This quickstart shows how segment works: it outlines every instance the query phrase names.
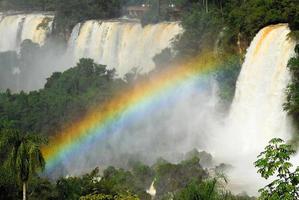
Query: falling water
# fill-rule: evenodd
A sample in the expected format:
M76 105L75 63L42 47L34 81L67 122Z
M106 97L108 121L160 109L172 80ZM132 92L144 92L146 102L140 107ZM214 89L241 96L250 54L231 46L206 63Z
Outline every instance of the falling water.
M287 86L290 80L290 75L287 66L288 61L294 53L295 42L288 38L289 28L284 24L279 24L266 27L258 33L252 42L247 52L245 60L237 82L235 97L233 101L227 123L226 130L221 130L221 135L216 137L217 140L225 142L216 148L219 150L218 156L223 157L226 162L231 163L236 167L232 172L231 177L233 183L243 184L242 189L246 188L248 192L256 192L258 187L262 186L255 169L253 165L257 155L262 151L270 139L277 137L287 140L291 138L292 129L287 114L283 109L283 105L286 99L285 92Z
M290 125L288 122L287 113L283 111L283 105L286 99L285 90L290 80L290 76L287 67L288 61L293 54L295 43L287 39L287 34L290 32L286 25L281 25L269 26L260 31L252 43L249 49L239 77L235 97L232 106L230 116L230 123L238 130L243 131L242 135L247 137L241 138L243 145L242 152L246 152L255 147L259 148L259 144L263 146L270 139L274 137L289 138L291 132Z
M16 91L21 90L29 91L33 89L37 89L42 88L47 78L55 71L64 71L76 65L80 58L85 57L94 59L96 63L107 65L110 69L115 68L118 75L121 77L136 67L138 73L145 73L153 70L155 66L153 57L164 49L171 46L171 40L183 30L178 23L161 23L153 25L142 26L139 21L118 19L117 20L101 21L97 21L93 20L81 23L75 26L69 39L67 52L64 55L61 51L61 56L50 57L55 52L61 50L56 43L51 49L47 49L48 54L34 61L37 67L30 67L30 74L23 69L18 69L20 75L29 74L31 76L22 79L26 81L20 83L17 89L10 83L2 83L6 86ZM54 16L49 13L34 13L30 14L10 13L6 14L0 13L0 52L11 51L19 51L21 43L25 40L29 39L42 46L51 32Z
M209 124L205 130L208 134L202 140L204 144L198 145L198 147L213 153L217 160L234 165L234 170L229 173L233 189L237 191L245 190L250 193L256 193L257 189L263 185L253 165L256 157L272 137L279 137L287 140L291 137L292 129L287 116L282 106L285 101L285 90L290 79L289 73L286 66L288 61L293 54L295 43L288 39L289 28L284 23L263 28L256 36L249 47L237 84L235 97L228 117L224 126L219 126L215 117L207 117L206 113L211 113L211 109L199 116L201 108L194 110L195 104L199 105L198 101L190 106L184 104L182 111L189 111L184 119L190 124L185 125L174 123L182 119L182 113L170 115L174 120L169 120L169 124L165 122L167 129L173 136L182 135L186 141L176 144L175 149L182 145L181 149L194 148L190 144L199 141L195 137L172 133L177 130L183 132L192 128L191 132L201 130L199 126L207 119L219 130L212 130ZM68 54L73 64L81 57L90 57L100 64L104 64L111 68L115 68L120 77L134 68L138 68L139 72L144 73L148 72L154 68L153 57L171 44L171 40L183 30L178 23L163 23L142 27L140 23L132 21L98 21L92 20L78 25L74 28L69 41ZM41 45L45 42L47 35L51 30L53 16L41 14L18 14L16 15L0 15L0 52L12 50L18 50L22 41L29 39ZM150 148L157 143L157 139L168 142L169 138L166 131L165 140L161 139L162 135L154 138L138 137L144 140L138 143L135 138L132 143L141 145L134 148L139 152L142 148L148 154ZM143 127L142 133L148 137L153 134L151 127L147 129L152 134L147 134ZM150 144L147 150L144 144ZM161 154L160 148L156 151ZM199 104L203 107L210 107ZM180 109L176 107L174 111ZM125 142L121 144L131 144Z
M143 73L151 71L155 66L152 58L159 53L165 48L169 47L172 39L182 31L182 30L178 23L161 23L153 25L148 25L144 27L138 22L125 20L105 21L98 21L93 20L80 24L79 24L74 28L70 39L68 53L73 61L73 64L83 57L88 57L93 59L98 63L106 65L110 68L116 68L117 74L121 77L132 70L134 68L138 68L138 72Z
M37 14L24 14L6 15L5 17L2 13L0 23L0 52L9 51L16 51L19 49L20 45L24 40L29 39L36 43L40 44L40 45L44 44L47 35L51 30L53 19L53 15Z
M155 180L154 180L151 184L149 188L146 192L152 197L152 200L156 195L156 190L154 186Z
M287 62L293 54L295 43L288 39L289 28L284 24L265 27L257 34L248 50L237 84L236 93L228 116L222 124L223 115L217 111L215 103L218 102L216 95L210 94L206 90L199 92L192 86L188 89L180 90L174 95L184 97L185 101L178 101L176 106L165 107L154 114L149 114L150 117L141 120L142 122L134 121L134 127L126 129L120 128L122 134L116 134L103 142L110 147L96 143L94 149L88 152L87 156L82 156L82 166L76 165L76 169L72 169L74 165L71 160L66 163L66 169L72 172L76 170L84 170L88 164L93 165L100 163L113 163L115 158L123 153L135 153L153 161L158 155L171 161L181 152L185 152L194 147L212 153L216 161L231 164L234 169L228 172L231 189L235 192L245 191L251 194L257 194L258 189L266 183L259 177L253 164L257 156L263 149L270 139L274 137L280 137L287 140L291 137L292 129L286 113L282 108L285 101L285 90L290 80L290 76L287 67ZM83 29L77 27L76 32L82 34ZM94 33L86 34L86 42ZM90 48L86 49L81 51L87 53ZM153 123L150 119L159 119ZM84 161L88 157L89 162ZM124 40L119 39L119 43ZM101 160L98 160L100 154Z

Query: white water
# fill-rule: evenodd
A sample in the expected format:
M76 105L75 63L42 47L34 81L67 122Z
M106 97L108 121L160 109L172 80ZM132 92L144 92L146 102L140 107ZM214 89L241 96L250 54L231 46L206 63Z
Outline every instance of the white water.
M272 138L277 137L287 140L291 138L292 129L286 113L283 109L283 104L286 100L285 91L290 79L287 63L294 53L295 42L287 39L289 31L287 25L279 24L280 25L269 26L261 30L255 37L247 51L245 61L238 79L235 96L231 108L229 116L226 122L226 126L224 130L220 130L213 143L214 145L211 149L217 150L216 155L227 163L231 163L235 168L230 175L231 181L233 185L231 187L237 191L245 190L251 193L256 193L258 188L260 188L263 184L253 165L257 155L258 155Z
M253 148L259 148L259 144L262 145L274 137L279 137L288 139L292 130L288 120L287 115L282 106L286 99L285 90L290 80L290 76L287 67L287 63L294 53L295 43L287 39L287 34L290 32L286 25L277 25L273 26L269 26L260 31L253 41L249 49L239 77L237 84L235 97L231 108L229 124L238 130L245 130L247 134L241 134L247 137L242 138L243 147L241 153L247 152Z
M261 152L269 140L274 137L280 137L287 140L291 137L292 129L286 114L283 110L282 105L285 101L285 90L290 78L289 73L286 67L289 59L293 54L295 43L287 39L288 29L286 25L276 25L264 28L256 35L249 48L238 80L236 92L229 116L224 126L216 130L211 130L211 124L217 126L217 117L207 117L207 113L211 113L213 109L200 103L209 101L200 99L193 103L186 97L190 106L183 102L183 109L175 108L172 114L167 115L168 123L166 119L164 137L160 135L152 136L157 127L152 130L149 123L147 130L142 129L142 135L138 137L132 137L136 152L142 151L147 155L155 144L157 154L161 155L166 152L172 152L173 148L184 151L192 148L197 145L201 149L213 153L215 157L221 161L232 164L235 168L229 175L232 183L231 188L238 192L244 190L254 195L263 184L253 165L257 155ZM183 30L175 23L165 23L143 27L137 22L108 21L104 22L94 21L88 21L75 27L70 38L68 51L74 64L80 57L90 57L102 64L107 64L109 68L115 68L121 77L135 67L139 67L139 72L146 73L154 68L152 57L169 45L172 38ZM20 15L3 16L0 22L0 51L17 50L23 40L28 39L38 43L43 44L50 29L52 21L50 20L47 29L37 29L44 19L53 17L40 14ZM207 132L211 135L199 136L193 133L201 129L207 127L203 132ZM162 152L157 143L157 138L165 147ZM130 142L123 142L124 153L128 151L127 146ZM169 140L169 138L178 138L184 132L183 139L177 140ZM169 147L162 142L173 141ZM183 118L189 123L180 123ZM99 158L98 153L94 158ZM141 139L143 142L135 142ZM36 78L41 74L37 73ZM187 113L182 117L183 112ZM170 125L172 130L169 130Z
M13 15L1 16L0 25L0 52L9 51L18 51L23 40L29 39L36 43L40 44L40 45L44 44L47 35L51 30L53 19L53 15L35 14L17 14ZM45 26L40 26L43 24Z
M25 75L16 90L14 83L5 83L3 87L9 87L14 91L24 90L27 91L39 89L43 87L48 77L55 71L64 71L75 66L79 59L83 57L93 58L97 63L107 65L110 69L115 68L117 73L120 77L129 72L134 68L138 68L138 73L145 73L154 69L153 57L164 49L170 46L171 41L176 35L182 31L178 23L163 23L142 27L138 21L132 21L119 19L108 21L89 21L75 26L69 39L67 52L57 55L54 53L60 51L59 44L50 44L51 48L43 51L44 55L37 57L30 69L20 69L16 66L21 77ZM7 15L0 14L0 52L9 51L19 51L22 41L29 39L40 45L44 44L48 35L51 31L54 16L49 14L13 14L11 13ZM29 72L24 70L31 70Z
M124 155L136 155L147 163L153 162L160 156L175 163L181 154L195 147L210 153L215 157L216 162L222 162L233 165L233 169L228 173L230 188L237 193L245 191L252 195L256 195L259 188L263 187L266 183L257 173L253 163L257 159L257 155L264 149L270 139L277 137L287 140L291 137L292 129L287 116L282 106L285 101L285 90L290 79L287 64L289 58L293 55L295 43L287 39L289 30L286 25L280 24L262 29L256 36L249 47L237 84L236 93L228 117L223 120L223 113L217 111L218 98L215 92L211 92L213 87L203 87L209 83L191 85L178 89L171 99L180 97L184 98L171 104L167 102L163 107L159 107L159 113L154 110L147 112L147 116L143 117L139 120L135 120L132 126L125 124L110 137L102 141L96 141L85 154L74 160L66 161L65 165L67 170L71 172L79 172L96 165L125 163Z
M146 191L153 199L156 195L156 190L154 186L155 180L151 183L151 184L150 188Z
M92 58L98 63L106 65L111 69L115 68L118 75L121 77L132 70L134 68L138 68L138 73L146 73L154 69L155 65L152 59L155 55L159 53L165 48L169 47L172 39L182 31L182 30L178 23L161 23L153 25L149 25L142 27L140 23L135 21L120 20L116 21L97 21L93 20L77 25L73 30L69 43L68 53L74 65L80 58L85 57Z

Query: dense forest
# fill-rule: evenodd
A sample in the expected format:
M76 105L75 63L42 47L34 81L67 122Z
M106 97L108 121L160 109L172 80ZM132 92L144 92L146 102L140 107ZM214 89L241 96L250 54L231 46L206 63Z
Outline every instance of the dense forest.
M223 164L216 167L215 170L218 175L214 177L208 177L208 171L199 165L200 159L204 159L210 161L211 157L209 154L194 150L186 154L186 159L177 164L170 163L160 158L153 166L147 166L135 160L128 161L129 169L118 169L114 167L109 167L100 173L98 168L80 177L62 177L55 181L51 181L43 177L33 177L28 181L29 189L29 199L66 199L71 200L75 199L86 200L108 200L112 199L125 200L151 199L151 196L146 192L155 178L156 195L156 199L167 199L172 198L180 200L193 199L195 195L199 198L220 200L224 199L231 200L248 200L255 199L244 195L235 196L228 191L223 185L226 179L221 173L223 169L230 167ZM6 199L17 199L20 191L15 181L15 177L12 173L8 179L1 179L1 190L0 197ZM8 172L1 169L1 177L9 177L3 174Z
M115 70L108 70L106 66L95 63L92 59L83 58L73 67L63 72L55 72L48 78L44 88L37 91L13 93L9 89L3 88L3 83L12 78L6 75L4 65L11 67L21 64L23 68L30 70L35 67L33 63L34 57L40 57L47 45L39 46L27 40L23 42L20 52L0 52L0 86L1 90L0 99L0 199L19 199L22 194L22 181L28 185L28 199L60 199L101 200L124 199L128 200L151 199L150 195L146 192L154 179L157 190L156 199L173 199L177 200L208 199L247 200L256 199L243 195L233 195L221 184L227 180L222 174L229 166L225 164L218 166L214 169L217 176L209 176L209 171L198 164L203 158L211 156L194 151L188 154L184 160L177 164L173 164L161 159L152 166L145 165L136 160L128 161L128 169L118 169L114 167L109 167L102 172L97 168L90 173L77 177L62 177L57 180L48 179L45 175L41 176L37 169L32 169L27 166L32 157L26 154L26 148L35 141L37 146L44 145L49 139L69 125L79 120L90 110L115 98L123 91L134 87L138 82L149 79L161 70L165 68L189 59L206 51L215 51L215 40L217 50L215 58L222 59L228 55L231 59L223 63L223 68L214 75L220 84L219 94L222 100L223 105L227 110L234 95L236 80L239 73L244 53L250 42L258 31L267 25L281 23L288 23L291 30L290 37L299 39L299 5L298 0L184 0L163 1L153 0L147 1L133 0L0 0L0 8L2 12L10 10L55 12L54 29L50 39L65 44L73 27L78 23L91 19L104 19L118 18L125 14L126 6L148 3L152 6L149 10L141 19L142 25L174 20L169 14L168 4L173 3L179 10L178 19L184 30L173 42L174 51L166 49L154 57L156 70L146 75L138 75L133 72L126 75L124 79L118 78L115 74ZM288 66L292 74L292 82L288 85L287 93L288 97L284 107L294 119L294 123L299 129L299 49L297 44L295 57L291 59ZM25 163L28 170L21 177L13 170L9 161L11 149L13 158L17 159L16 151L20 151L21 158L28 157ZM269 199L280 199L271 194ZM15 159L15 164L24 163ZM298 185L298 181L294 180L293 185ZM41 169L44 163L38 162ZM58 55L62 52L54 52ZM36 150L34 155L38 155Z
M120 79L114 79L113 71L106 70L105 66L98 65L89 59L81 59L77 66L62 73L58 72L54 73L47 81L43 90L30 92L29 94L22 92L18 94L13 94L8 90L4 93L1 94L1 121L13 121L15 125L18 129L41 133L44 135L49 135L50 133L57 132L68 122L78 120L80 116L84 114L90 106L105 102L115 96L119 90L127 87L127 83Z

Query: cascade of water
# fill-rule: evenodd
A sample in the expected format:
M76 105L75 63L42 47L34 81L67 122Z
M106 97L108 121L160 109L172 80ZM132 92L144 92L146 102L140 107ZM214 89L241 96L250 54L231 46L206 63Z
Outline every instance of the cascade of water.
M264 28L256 35L249 48L237 83L236 92L225 127L217 131L210 131L216 133L205 137L203 149L213 153L219 159L226 163L230 163L236 168L229 174L233 183L243 184L242 189L246 188L248 192L255 193L260 185L253 163L257 156L272 137L279 137L289 140L292 130L287 115L282 106L285 101L285 90L290 79L289 73L286 66L289 59L293 54L295 43L287 38L289 30L286 24L279 24ZM107 65L110 69L115 68L119 76L123 76L135 67L139 68L139 72L144 73L151 71L154 67L152 58L163 49L170 46L172 39L183 30L178 23L163 23L142 27L138 22L122 21L96 21L92 20L75 26L70 39L67 53L71 58L73 65L80 57L91 57L98 63ZM12 50L18 50L22 41L29 39L36 43L43 44L51 28L53 17L41 14L20 14L6 16L0 15L0 52ZM200 120L189 121L193 124L195 131ZM183 130L190 127L179 127ZM20 74L19 70L13 73ZM193 116L199 115L197 111ZM190 111L195 110L191 106ZM207 119L205 111L203 115ZM195 141L190 136L190 140ZM211 121L215 120L211 117Z
M146 152L147 158L156 153L152 150L153 145L159 154L168 155L164 152L183 152L195 146L212 153L217 161L230 164L235 168L228 173L232 189L237 192L246 191L251 194L256 194L258 188L262 187L264 183L257 173L253 163L258 155L273 137L280 137L287 140L291 137L292 127L282 106L285 101L285 90L290 79L287 67L287 62L293 54L295 43L288 39L289 28L284 23L263 28L256 36L249 47L237 84L236 93L229 115L225 121L225 125L219 124L219 112L215 113L214 104L208 106L207 101L217 102L216 95L202 94L206 98L194 98L201 94L194 93L194 96L183 95L181 90L177 95L185 96L187 100L182 103L182 109L176 105L173 113L167 112L167 119L161 118L160 124L154 125L147 121L141 125L142 131L130 130L126 137L121 137L120 144L117 134L111 143L116 144L115 152L126 152L135 149L139 152ZM136 36L135 24L118 25L116 29L114 22L102 22L90 21L77 27L72 40L73 54L78 57L92 55L99 62L105 59L111 63L110 67L116 65L119 73L128 71L134 62L138 63L140 57L146 57L146 49L140 53L139 40ZM153 36L143 30L143 38L149 38ZM156 129L166 126L162 134ZM184 124L178 123L184 118ZM106 153L108 162L110 154ZM182 118L184 112L189 113ZM177 138L170 143L171 138ZM108 60L113 57L116 59L110 61ZM121 129L123 135L126 130ZM153 132L157 132L157 136L155 137ZM167 160L173 156L166 156ZM95 154L98 158L99 151ZM139 54L134 53L135 49ZM195 99L196 103L191 103ZM130 150L126 147L130 145ZM136 40L136 44L132 41Z
M111 69L115 68L118 75L121 77L132 70L134 68L138 68L139 73L146 73L154 69L155 65L152 59L155 55L159 53L165 48L169 47L172 39L182 31L182 30L178 23L161 23L153 25L148 25L142 28L141 24L133 21L98 21L93 20L77 25L73 30L69 44L68 53L71 58L73 64L83 57L88 57L93 59L98 63L106 65Z
M45 67L30 68L30 75L34 81L32 84L27 83L27 78L25 79L26 83L21 83L21 89L26 90L38 89L42 87L46 79L55 71L63 71L74 66L79 59L83 57L93 58L98 63L106 65L111 69L115 68L117 73L120 77L129 72L134 68L139 68L138 72L145 73L154 69L153 57L163 49L169 47L172 39L183 30L178 23L163 23L142 27L138 21L126 20L120 20L102 21L97 21L93 20L78 24L74 27L70 38L68 42L68 48L66 54L58 58L42 58L36 61L37 66L41 65ZM21 43L25 40L29 39L38 44L43 45L48 35L51 32L54 15L40 13L30 14L0 13L0 52L11 51L19 51ZM55 52L55 46L48 50L49 57L53 54L51 51ZM20 73L22 76L27 73L22 69Z
M151 194L152 200L156 195L156 190L154 186L155 180L151 183L151 185L147 191L146 191L150 196Z
M42 45L45 41L47 35L51 30L52 25L53 21L53 15L35 14L17 14L13 15L1 16L0 27L0 37L1 35L0 44L0 52L9 51L16 51L19 49L20 45L24 40L29 39L36 43Z
M236 91L235 95L227 121L226 128L223 134L217 136L218 143L222 142L217 148L219 151L218 156L224 158L225 161L233 164L236 168L231 176L234 183L244 183L243 190L248 185L247 189L252 186L252 193L260 186L257 182L259 179L253 164L257 156L267 144L270 139L277 137L287 140L291 138L292 129L286 113L283 109L283 104L286 100L285 91L290 79L289 72L287 68L288 61L294 53L295 42L288 38L289 28L284 24L279 24L266 27L258 33L252 42L247 52L245 60L237 82Z

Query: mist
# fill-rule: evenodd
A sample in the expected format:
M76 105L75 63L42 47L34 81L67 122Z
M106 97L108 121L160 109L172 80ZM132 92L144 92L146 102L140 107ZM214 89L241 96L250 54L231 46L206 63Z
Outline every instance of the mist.
M122 167L126 167L127 163L127 159L131 157L148 164L152 164L160 157L172 162L178 162L183 158L183 154L195 148L204 149L207 135L207 130L210 130L217 112L217 107L216 86L214 81L210 79L199 85L195 82L180 87L170 94L166 94L153 102L128 116L124 116L112 127L108 134L105 134L104 138L98 138L87 145L84 151L84 155L79 157L84 160L78 162L78 157L73 161L66 161L66 167L69 172L79 173L97 165L104 166L110 165ZM202 106L195 106L200 104Z
M48 13L38 13L26 14L15 12L1 14L0 29L0 34L3 36L0 40L0 46L1 78L0 83L2 90L10 89L13 92L18 92L23 91L27 92L43 88L47 78L55 71L61 71L66 68L69 62L69 58L64 58L65 46L61 41L57 40L50 36L52 31L53 20L54 16Z
M168 22L142 27L138 20L133 19L99 20L90 20L76 25L69 36L68 41L64 41L59 37L55 37L52 33L54 16L48 13L41 13L25 14L11 13L9 14L2 14L0 24L0 34L4 36L0 41L0 60L3 56L1 67L5 73L0 81L2 91L8 88L14 92L18 92L22 90L27 92L43 88L47 78L51 76L53 72L62 72L76 65L81 57L92 58L96 63L106 65L110 69L116 69L117 76L122 78L133 69L138 69L138 73L147 73L155 68L153 57L164 49L170 46L172 41L176 35L182 32L182 29L177 22ZM16 56L8 58L5 54L9 51L15 52Z
M294 48L294 42L286 40L289 30L286 25L269 26L270 32L264 36L265 28L257 35L248 50L237 85L235 98L228 112L224 111L219 104L221 100L218 94L219 86L213 75L201 76L196 80L183 84L171 92L167 92L156 100L129 116L123 116L110 128L109 132L99 138L95 138L75 155L65 158L62 164L64 169L63 175L68 174L72 175L81 174L98 166L103 169L110 165L126 168L130 159L135 159L151 165L160 157L174 163L178 162L184 158L185 153L195 148L201 151L207 151L213 155L215 164L226 163L232 165L233 169L227 172L230 180L230 188L237 193L245 190L250 194L255 194L264 183L257 173L253 163L259 153L271 138L280 137L287 140L291 138L291 127L287 115L282 108L285 98L285 90L289 80L289 76L286 66ZM73 55L68 55L67 45L78 48L77 57L93 57L89 54L96 52L96 47L88 49L88 45L92 45L92 38L97 38L103 34L102 30L97 34L93 31L99 29L98 22L91 21L84 25L88 27L80 38L80 30L77 26L77 36L71 37L70 43L65 45L50 39L33 41L35 36L21 38L17 45L4 50L18 52L11 55L8 66L9 76L1 86L9 87L14 91L30 91L42 88L47 79L53 72L66 70L74 64ZM152 60L152 54L156 53L169 46L171 38L177 35L171 32L166 43L149 53L144 50L142 55L136 54L130 56L132 48L120 48L127 45L119 40L127 41L127 37L116 37L127 27L123 27L110 35L103 35L104 39L112 42L102 46L113 50L106 53L115 55L101 63L98 59L99 64L109 64L114 57L119 60L140 58ZM122 75L143 62L130 62L124 68L116 70ZM152 38L140 38L144 45L139 47L139 52L153 42ZM152 27L158 34L160 28ZM20 36L17 32L16 37Z
M132 158L151 165L160 157L174 163L178 162L184 158L185 153L195 148L200 151L205 151L211 153L214 159L214 165L225 163L231 165L232 169L226 172L229 180L229 188L236 193L246 192L252 195L257 194L258 189L265 185L265 181L258 175L254 164L259 154L273 137L279 137L289 141L292 137L292 126L288 116L282 106L285 101L285 90L290 79L289 72L286 67L289 59L293 54L295 42L288 39L289 28L284 23L274 26L270 26L263 29L256 35L249 48L237 82L235 97L228 112L221 109L217 83L213 74L198 77L198 79L181 85L171 92L165 91L165 94L129 116L125 116L115 123L108 133L92 139L80 152L75 152L76 156L64 159L63 163L67 174L79 174L96 166L104 168L110 165L122 167L126 167L128 162Z

